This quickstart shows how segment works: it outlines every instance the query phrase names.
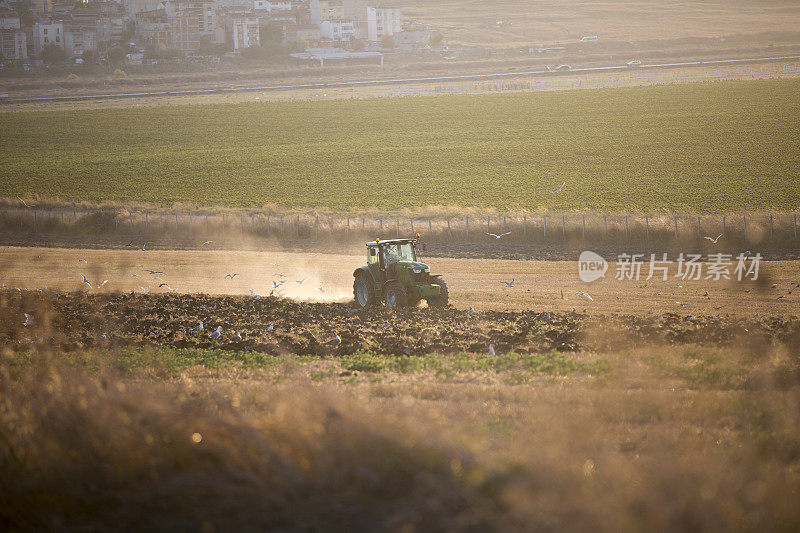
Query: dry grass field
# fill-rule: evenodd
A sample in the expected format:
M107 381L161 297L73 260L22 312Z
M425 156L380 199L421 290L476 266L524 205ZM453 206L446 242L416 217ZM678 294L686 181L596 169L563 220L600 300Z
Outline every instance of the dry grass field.
M672 313L683 315L787 316L799 314L800 306L800 261L763 261L758 281L740 281L685 280L675 277L677 266L671 265L668 280L663 282L658 271L652 280L646 281L649 265L643 265L641 280L615 280L616 264L611 263L605 279L589 284L579 281L576 262L432 258L423 258L435 273L442 273L450 288L452 305L460 309L496 310L577 311L592 314L622 313L638 315ZM103 287L91 291L168 293L170 289L158 286L163 283L183 294L188 291L213 295L250 295L249 291L266 296L271 292L278 273L285 273L289 280L279 294L297 300L324 301L344 301L352 299L352 271L365 263L365 257L358 255L241 251L134 251L33 248L4 248L0 254L0 283L26 289L89 290L80 277L82 273L93 283L109 280ZM503 282L514 278L516 283L508 289ZM588 292L593 301L578 295L578 291ZM227 274L239 274L234 279L226 279ZM164 272L152 276L147 270ZM301 286L294 282L308 277Z
M608 0L600 2L583 2L576 0L538 1L522 0L504 0L489 2L478 0L399 0L392 4L403 7L405 16L412 20L440 27L447 40L455 44L492 46L496 47L517 46L528 46L534 43L576 41L583 36L596 35L605 41L639 41L750 35L766 32L796 32L800 21L800 4L790 0L685 1L669 0Z

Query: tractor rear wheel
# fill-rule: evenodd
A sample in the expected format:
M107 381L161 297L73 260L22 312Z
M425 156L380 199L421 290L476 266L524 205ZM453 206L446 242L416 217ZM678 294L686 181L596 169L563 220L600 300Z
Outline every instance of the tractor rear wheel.
M427 298L427 302L429 307L446 307L449 302L449 293L448 288L445 282L441 278L437 278L434 283L440 286L440 294L441 295Z
M359 307L364 308L375 305L375 301L374 286L371 279L367 275L361 272L355 277L354 284L354 298Z
M401 283L395 281L389 283L384 290L384 298L385 302L388 307L406 307L408 304L408 297L406 289Z

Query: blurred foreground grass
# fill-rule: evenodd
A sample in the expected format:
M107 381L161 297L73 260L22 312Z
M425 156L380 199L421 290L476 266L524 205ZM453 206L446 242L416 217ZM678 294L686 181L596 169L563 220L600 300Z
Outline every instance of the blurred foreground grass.
M632 350L606 354L568 353L515 354L394 357L361 352L338 358L275 356L196 349L139 348L51 352L44 350L4 351L0 359L0 524L13 529L156 529L566 530L796 530L800 525L800 358L791 346L768 346L755 350L686 345Z

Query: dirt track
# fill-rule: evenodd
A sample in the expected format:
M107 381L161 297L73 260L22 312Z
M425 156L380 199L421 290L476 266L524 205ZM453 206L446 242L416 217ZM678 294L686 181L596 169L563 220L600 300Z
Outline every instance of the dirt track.
M6 346L51 345L66 349L97 346L144 345L214 348L236 351L249 350L270 354L343 355L362 350L394 355L410 355L432 353L486 353L491 342L499 352L584 351L595 351L651 345L686 343L763 347L775 342L800 347L800 320L793 318L748 318L666 315L640 317L617 315L604 316L570 312L564 313L491 311L480 313L450 309L359 310L345 303L300 303L274 297L255 298L242 296L89 294L7 290L2 293L2 342ZM208 335L221 325L222 337L212 340ZM204 331L192 332L202 319ZM24 327L27 312L34 322ZM337 334L341 337L341 345L331 343Z

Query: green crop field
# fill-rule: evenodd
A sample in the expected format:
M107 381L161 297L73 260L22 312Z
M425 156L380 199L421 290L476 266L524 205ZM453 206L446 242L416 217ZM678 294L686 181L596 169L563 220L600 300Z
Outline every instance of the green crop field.
M0 197L38 197L67 200L141 202L162 205L178 203L225 206L325 207L343 210L375 207L392 210L410 206L447 205L523 208L717 212L750 209L796 210L800 204L800 79L787 79L551 92L434 97L43 111L0 113ZM552 192L566 182L561 194Z

